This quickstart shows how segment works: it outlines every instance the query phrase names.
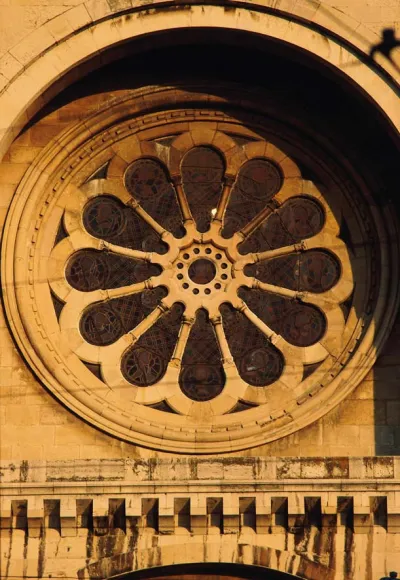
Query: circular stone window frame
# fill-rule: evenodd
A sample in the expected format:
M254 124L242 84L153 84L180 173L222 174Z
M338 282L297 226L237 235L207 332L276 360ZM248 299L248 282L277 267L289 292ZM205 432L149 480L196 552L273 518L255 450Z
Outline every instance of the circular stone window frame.
M267 417L263 405L236 414L205 416L195 418L163 412L132 402L133 415L128 413L125 405L116 405L111 389L94 376L60 338L56 317L48 317L44 329L37 304L38 292L43 294L43 280L47 281L47 255L54 242L56 230L65 209L55 201L65 187L74 190L73 177L83 170L87 179L113 156L112 165L119 174L118 157L124 158L123 140L139 130L152 131L151 115L147 115L145 124L140 116L147 114L144 97L156 93L157 107L168 105L169 89L150 89L132 92L128 97L118 98L110 108L110 102L87 119L65 130L42 151L27 171L15 195L7 220L4 237L2 261L2 280L7 316L15 338L28 363L42 382L58 399L79 416L100 429L127 441L157 449L182 453L213 453L234 451L256 446L283 437L315 421L347 396L371 368L392 324L397 305L397 278L393 275L390 289L387 272L396 271L397 247L396 242L388 252L389 238L378 210L370 213L379 236L382 274L372 323L364 334L354 356L327 385L311 392L296 393L296 399L290 408L272 411ZM212 143L216 130L212 123L212 111L207 115L197 114L202 121L203 136L199 135L197 144ZM41 221L50 215L55 227L41 231ZM154 113L154 125L160 125L160 118ZM191 122L195 121L197 111L192 111ZM86 385L95 383L96 389L90 390ZM175 111L173 118L177 124L179 115ZM226 121L220 113L218 120ZM169 135L172 127L167 123Z

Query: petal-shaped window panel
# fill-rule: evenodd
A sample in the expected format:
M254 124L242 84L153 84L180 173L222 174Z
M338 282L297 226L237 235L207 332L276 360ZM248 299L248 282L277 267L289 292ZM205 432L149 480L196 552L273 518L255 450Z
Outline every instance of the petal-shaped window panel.
M84 208L83 217L83 223L85 228L88 233L95 237L124 247L151 252L166 253L167 247L153 229L140 217L136 213L133 209L126 207L114 197L103 195L95 198L89 201Z
M319 233L323 228L325 219L323 209L318 201L305 197L295 197L285 202L280 208L270 215L261 224L240 246L240 252L244 254L251 252L263 251L283 247L312 237Z
M107 252L102 252L94 250L84 250L76 252L68 262L65 275L68 282L72 287L82 292L87 292L101 289L116 288L146 280L161 273L161 268L155 264L152 264L144 261L126 258Z
M148 290L140 293L111 300L107 303L95 304L86 309L82 317L80 325L80 330L83 337L89 344L100 346L104 346L112 344L124 334L130 331L134 328L149 314L153 311L167 293L162 287L152 290Z
M198 311L196 320L191 330L182 361L182 370L179 379L181 389L184 394L194 401L207 401L216 397L222 390L225 383L225 377L223 368L221 362L221 355L213 327L207 316L207 312L203 309Z
M278 296L271 293L258 290L252 290L240 289L240 295L250 308L265 324L291 344L300 347L307 347L317 343L324 336L326 328L326 318L320 309L308 304L300 303L281 296Z
M128 169L125 175L125 181L126 187L133 197L159 224L179 238L184 235L184 230L182 222L182 218L175 191L171 183L166 170L158 161L146 158L135 161Z
M183 188L187 198L191 212L196 223L197 228L200 232L204 232L208 230L210 225L214 210L217 206L222 187L222 181L224 173L224 163L222 157L217 151L210 147L199 146L192 149L184 156L181 167Z
M276 164L266 159L254 159L247 162L240 168L237 179L233 187L227 209L224 218L224 226L222 232L223 237L228 238L247 224L259 213L281 188L283 182L281 173Z
M240 375L244 381L254 386L266 386L278 380L282 372L284 364L284 360L281 353L273 346L263 333L258 329L240 312L227 305L221 305L221 311L224 330L228 343L231 352Z
M254 276L260 281L287 288L298 291L307 291L315 293L322 293L328 291L338 283L340 276L341 270L339 261L329 252L317 250L312 250L302 253L296 253L246 266L245 273L249 276Z
M175 347L182 321L183 309L182 305L176 304L171 310L162 317L147 331L143 334L133 346L129 348L122 358L121 367L122 373L126 380L135 385L140 386L150 386L160 381L164 375L166 371L168 363L172 356Z

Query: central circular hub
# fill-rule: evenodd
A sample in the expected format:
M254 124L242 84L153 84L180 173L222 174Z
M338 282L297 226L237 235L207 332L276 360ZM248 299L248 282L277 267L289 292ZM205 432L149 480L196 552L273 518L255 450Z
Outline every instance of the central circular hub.
M216 269L214 263L207 259L201 258L191 264L188 270L188 274L190 279L197 284L207 284L211 282L214 278L216 274Z

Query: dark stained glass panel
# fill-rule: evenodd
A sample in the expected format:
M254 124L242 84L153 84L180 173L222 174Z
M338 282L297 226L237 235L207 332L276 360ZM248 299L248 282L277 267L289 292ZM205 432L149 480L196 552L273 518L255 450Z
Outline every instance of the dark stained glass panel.
M216 397L223 389L225 382L225 376L221 361L221 355L212 324L209 320L206 310L199 310L197 314L196 320L191 330L182 361L182 367L179 379L181 389L186 396L195 401L207 401Z
M259 290L254 289L250 290L242 288L239 292L240 297L246 302L251 310L276 333L281 335L286 341L295 346L302 347L310 346L318 342L323 337L326 327L326 319L322 312L316 307Z
M244 254L251 252L259 252L286 246L299 242L304 239L310 238L320 232L324 224L324 212L322 206L316 201L306 196L301 196L290 199L286 202L277 210L267 218L240 246L240 252Z
M111 300L106 303L99 303L87 308L81 319L80 326L80 330L83 337L88 343L99 346L104 346L112 344L124 334L132 330L149 314L153 311L167 293L164 288L159 287L153 290L149 290L136 294Z
M315 293L322 293L327 291L333 287L339 280L341 271L339 262L333 255L328 252L320 250L312 250L301 253L296 253L246 266L245 273L250 276L254 276L262 282L268 283L297 291L307 291Z
M99 289L111 289L143 281L160 274L162 269L158 266L144 261L127 258L108 252L102 252L94 250L81 250L72 256L68 263L66 270L66 278L69 284L74 288L83 292L93 291Z
M276 165L267 159L254 159L247 162L240 168L238 176L232 190L228 206L225 214L222 235L227 238L231 237L234 233L241 229L259 213L280 189L282 184L282 177L280 171Z
M212 217L212 210L217 207L222 188L222 181L224 173L224 163L220 154L210 147L199 146L192 149L184 156L182 163L181 169L183 188L188 200L189 206L197 227L200 232L208 231Z
M158 320L147 332L142 335L134 345L127 350L122 359L121 368L123 374L126 379L133 384L140 386L149 386L158 382L164 375L166 371L168 363L172 356L176 343L181 325L183 312L183 307L179 304L175 304L172 309Z
M97 238L125 247L151 252L166 253L167 247L153 229L141 218L136 213L132 208L126 207L118 200L112 196L103 195L94 198L87 203L83 213L83 224L88 233Z
M125 181L126 187L131 194L140 204L159 224L179 238L184 235L184 230L182 222L182 218L174 189L170 181L166 170L159 162L152 159L140 159L132 164L128 169L125 176Z
M228 305L222 305L221 310L224 330L229 346L231 352L240 375L244 381L253 386L266 386L276 381L282 373L284 362L282 355L252 323L246 316Z

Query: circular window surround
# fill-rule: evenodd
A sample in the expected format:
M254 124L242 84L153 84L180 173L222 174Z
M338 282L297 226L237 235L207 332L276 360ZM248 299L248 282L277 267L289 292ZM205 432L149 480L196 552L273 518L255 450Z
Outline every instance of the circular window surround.
M367 50L379 39L358 21L341 23L341 13L337 11L336 18L327 19L324 8L318 1L313 8L306 4L296 5L290 11L286 3L280 7L280 0L271 8L269 0L247 5L233 0L232 10L226 10L226 6L193 4L172 7L172 15L169 6L161 1L156 7L140 6L122 11L117 3L111 7L106 3L87 10L87 14L83 17L81 7L74 7L43 25L25 38L12 51L20 55L19 62L11 52L6 54L3 60L5 64L4 77L10 80L0 94L0 109L3 113L3 126L7 128L0 136L0 155L6 152L14 137L46 102L78 77L93 69L95 56L100 56L99 63L104 64L105 51L113 47L118 49L122 43L147 35L157 34L161 32L208 27L223 30L238 30L259 35L263 38L283 40L287 45L303 50L351 82L373 101L396 129L400 130L400 116L398 104L398 72L387 59L378 55L376 61L366 62ZM10 79L9 61L13 63ZM362 42L361 29L366 38Z
M237 414L222 414L230 407L225 403L224 409L202 404L202 410L189 416L165 413L119 396L89 371L60 335L57 319L49 313L53 310L48 279L48 260L65 207L65 198L79 194L79 187L100 167L111 160L110 169L118 175L135 157L155 152L146 150L151 139L174 134L191 135L190 144L210 144L219 139L221 150L227 152L232 145L216 127L256 140L262 134L263 119L252 114L245 126L220 110L210 110L210 100L207 96L208 110L190 109L190 125L187 108L178 108L179 96L186 107L192 97L197 104L199 98L182 91L152 88L134 92L97 112L84 121L65 131L42 152L28 170L17 192L6 225L3 248L3 289L7 313L13 333L30 366L54 395L76 413L95 426L125 440L168 451L206 453L238 450L262 444L291 433L313 422L341 401L359 382L371 368L393 322L396 303L397 279L393 274L388 280L387 271L396 272L398 261L395 244L389 249L387 231L379 211L369 212L365 198L357 198L354 189L347 198L357 239L367 246L352 263L358 274L352 309L343 335L346 346L339 358L301 382L283 408L279 403L279 390L273 397L274 405L264 404ZM298 170L286 155L274 148L277 163L286 165L300 183ZM149 106L164 110L161 118L159 112L149 114L145 107ZM233 165L242 161L231 152L227 157ZM340 199L345 199L339 185L332 182L329 189L336 187ZM172 98L176 108L173 113L165 112ZM186 150L185 136L177 138ZM381 264L381 268L371 268L371 262Z

